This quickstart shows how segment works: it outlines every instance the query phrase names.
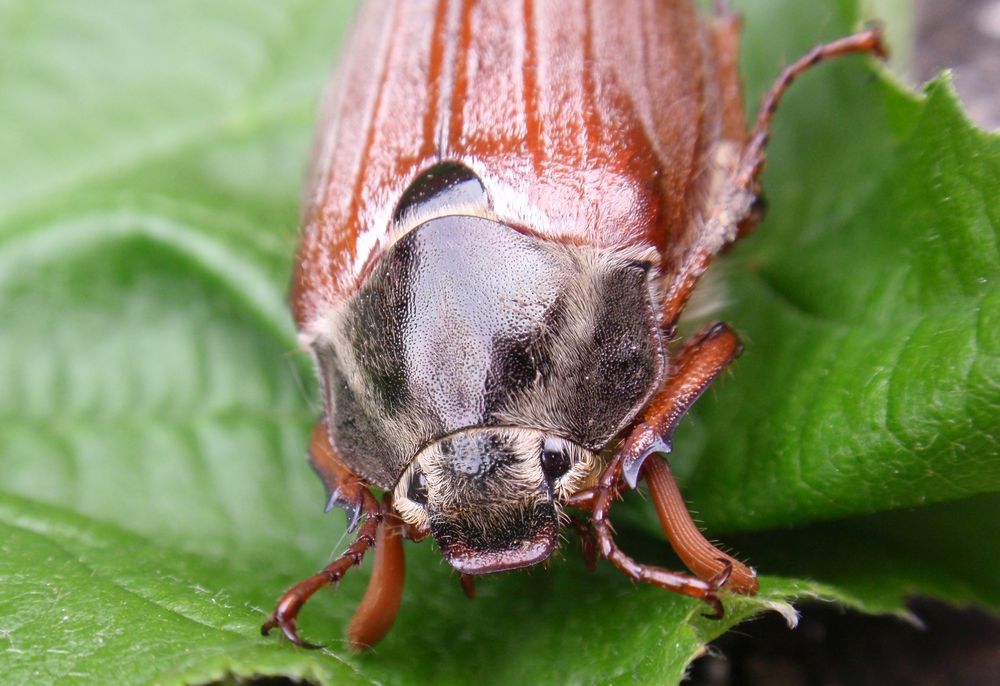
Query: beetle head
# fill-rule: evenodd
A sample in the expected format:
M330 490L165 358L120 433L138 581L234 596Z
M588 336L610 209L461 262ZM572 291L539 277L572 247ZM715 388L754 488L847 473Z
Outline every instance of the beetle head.
M394 495L395 506L401 517L412 524L430 529L446 560L461 573L483 574L533 565L548 558L556 547L559 527L558 501L580 489L594 470L595 458L593 454L567 441L530 429L498 427L471 429L447 436L422 450L397 484Z

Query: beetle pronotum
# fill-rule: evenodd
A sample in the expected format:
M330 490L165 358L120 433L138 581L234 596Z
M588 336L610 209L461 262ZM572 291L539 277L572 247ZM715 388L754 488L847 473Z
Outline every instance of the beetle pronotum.
M784 70L765 96L753 127L746 129L737 70L739 22L724 6L705 19L688 0L521 0L371 1L362 8L328 99L316 146L290 298L302 345L316 360L326 411L313 433L309 458L329 491L328 508L343 507L357 538L343 555L284 594L262 631L276 627L301 646L295 616L314 591L336 581L374 545L376 557L371 583L348 631L351 644L361 649L381 639L397 614L403 583L403 539L433 538L471 596L474 575L534 565L552 555L561 525L579 531L590 566L600 554L631 578L705 601L721 617L720 588L749 595L757 591L756 571L708 543L691 520L665 461L649 455L669 452L672 432L689 407L741 350L737 335L723 323L712 324L668 357L678 318L711 258L758 222L759 180L772 113L793 78L820 61L852 52L882 53L880 32L872 29L818 47ZM608 519L613 500L645 478L665 533L692 575L640 564L617 548ZM568 515L574 508L590 513L585 522ZM369 489L385 489L381 504Z

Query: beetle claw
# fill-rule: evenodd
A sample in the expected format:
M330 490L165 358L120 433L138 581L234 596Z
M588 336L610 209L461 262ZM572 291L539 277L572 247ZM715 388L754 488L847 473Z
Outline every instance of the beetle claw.
M360 499L350 499L346 497L344 492L339 486L330 493L324 512L328 513L336 507L342 508L345 512L347 532L353 533L357 526L361 516L362 506Z
M702 613L702 616L709 619L718 620L724 619L725 611L721 601L715 594L713 591L702 599L713 608L713 613Z
M645 434L639 438L634 446L626 446L622 462L622 475L630 488L635 489L637 485L641 469L647 458L656 453L668 454L672 451L671 441L658 434L650 428Z
M724 558L718 558L719 561L723 563L723 568L708 581L708 582L714 592L715 591L721 588L728 582L733 570L732 562Z
M721 601L715 593L728 582L733 570L733 565L728 559L722 558L717 559L723 563L723 568L709 580L707 582L710 588L703 600L713 608L713 613L703 613L703 616L710 619L720 620L724 617L725 611Z
M299 636L297 626L294 618L273 615L261 626L261 634L265 636L269 635L270 631L276 627L280 628L283 634L289 641L298 646L307 649L313 650L322 648L324 646L305 641Z

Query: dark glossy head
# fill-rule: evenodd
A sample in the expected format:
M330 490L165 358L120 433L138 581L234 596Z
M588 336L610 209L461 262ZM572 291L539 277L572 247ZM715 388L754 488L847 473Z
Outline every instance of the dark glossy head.
M504 427L471 429L443 438L422 451L397 485L394 495L395 507L406 520L429 527L446 560L461 573L483 574L533 565L549 557L558 542L559 520L556 504L559 498L580 488L593 471L594 455L562 439L547 437L539 431Z

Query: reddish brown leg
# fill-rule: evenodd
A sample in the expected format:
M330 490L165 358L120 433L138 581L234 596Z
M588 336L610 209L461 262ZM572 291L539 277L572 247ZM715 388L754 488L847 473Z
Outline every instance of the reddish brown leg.
M666 461L654 458L645 462L643 469L643 475L646 481L662 527L672 547L687 568L700 578L710 579L724 571L728 565L731 571L727 587L737 594L754 595L759 589L755 570L722 551L706 539L693 521Z
M658 511L662 506L670 517L669 526L663 525L672 545L687 565L689 558L699 563L691 568L701 579L637 563L619 550L613 540L608 516L611 505L621 488L622 479L633 487L647 457L655 452L669 452L671 435L684 414L717 376L741 351L739 340L725 324L714 324L692 339L673 361L669 378L650 404L595 487L574 495L566 503L571 506L589 509L600 552L634 580L648 582L704 601L712 606L717 617L722 617L722 606L715 592L729 580L734 570L738 570L739 582L734 590L750 593L750 580L755 576L751 570L713 546L701 536L686 510L672 479L656 467L646 473L652 474L651 489ZM685 515L679 518L676 508L678 503ZM697 533L697 540L691 539L691 530ZM678 539L673 536L674 531L682 534Z
M295 644L305 647L314 648L318 646L304 642L299 636L295 620L301 608L314 593L327 584L336 584L349 568L359 564L367 550L375 544L383 513L377 502L361 479L344 467L335 456L324 424L321 420L315 427L311 438L309 457L311 463L325 484L329 494L328 511L335 506L343 507L347 513L348 529L353 531L363 514L365 520L356 539L343 555L328 565L320 572L300 582L287 591L279 600L270 618L262 627L262 634L267 635L274 627L280 627L284 635Z
M576 532L580 539L586 569L591 572L595 571L598 557L598 553L596 545L596 539L593 530L588 523L570 515L564 514L563 519L566 525L571 528Z
M367 489L361 489L361 504L359 508L365 517L357 538L345 553L328 565L320 572L303 580L287 591L279 600L271 616L261 629L262 634L267 635L274 627L279 627L287 639L300 646L310 648L316 648L320 646L303 641L298 634L296 618L302 607L314 593L327 584L337 584L349 568L360 564L367 550L375 544L378 531L383 518L383 514L377 502Z
M407 540L415 542L419 542L428 537L431 533L429 528L419 528L394 516L393 521L401 530L403 537Z
M681 312L702 275L716 254L755 226L763 216L763 203L760 196L759 177L765 165L765 150L772 118L782 96L797 76L824 60L853 53L865 52L885 56L881 30L870 29L814 48L803 57L782 71L763 99L754 125L749 134L732 135L742 107L737 99L738 85L732 65L738 45L738 28L733 18L724 16L715 20L712 37L717 50L716 65L721 95L722 125L726 135L716 152L725 152L717 162L725 171L726 183L720 182L708 211L702 220L704 224L693 245L674 271L672 281L663 301L662 321L665 331L672 335Z
M474 576L467 574L460 574L459 579L461 588L468 599L474 600L476 594Z
M743 350L737 335L724 323L715 323L693 337L672 361L668 379L647 406L641 419L633 428L620 452L623 476L630 487L635 487L642 464L648 456L655 452L668 453L671 449L671 439L674 429L689 409L711 383Z
M782 71L763 98L754 126L742 154L741 165L736 178L738 186L750 190L756 190L757 180L765 165L765 149L769 136L770 125L781 98L795 79L805 71L821 62L835 57L856 53L870 53L884 59L888 54L883 41L883 31L879 28L872 28L813 48L805 55Z
M405 563L403 545L404 529L391 514L392 510L390 493L383 496L382 508L385 518L376 535L374 564L366 592L354 615L347 632L350 645L356 650L362 651L374 645L383 638L392 625L399 610L405 579Z
M341 463L334 452L327 430L325 421L322 419L315 424L312 434L308 454L310 463L326 487L328 498L325 511L330 512L335 506L345 510L348 531L354 531L361 513L361 490L367 490L364 481Z
M669 452L671 435L682 417L710 384L741 352L741 344L734 332L722 323L711 326L691 340L673 361L670 377L645 411L642 421L633 430L622 452L623 475L634 488L634 477L644 465L646 479L663 529L675 551L688 568L701 578L709 579L730 570L730 589L736 592L751 594L757 591L756 574L752 569L720 550L705 539L691 518L680 492L665 460L645 460L653 452Z
M602 476L597 486L592 489L592 513L591 518L601 555L608 559L621 571L634 581L652 584L677 593L702 600L713 608L712 618L721 618L724 614L723 606L716 592L727 582L730 568L726 567L720 574L708 580L703 580L689 575L677 573L658 567L639 563L621 551L614 541L608 516L614 495L618 490L621 467L620 455L614 458Z

